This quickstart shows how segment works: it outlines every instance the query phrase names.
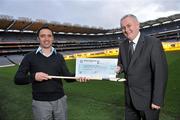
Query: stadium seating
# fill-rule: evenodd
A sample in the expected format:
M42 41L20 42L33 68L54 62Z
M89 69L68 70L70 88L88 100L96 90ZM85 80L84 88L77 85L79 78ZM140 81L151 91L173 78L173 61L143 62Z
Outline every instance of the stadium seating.
M18 20L14 20L12 17L6 16L0 16L0 22L4 24L0 24L0 62L1 62L0 66L3 65L19 64L23 57L25 53L35 50L39 45L37 40L36 31L46 23L54 32L55 40L53 45L57 50L57 51L67 55L68 54L76 53L84 51L95 51L105 49L113 48L117 48L119 45L125 38L120 30L121 29L115 29L107 30L100 28L90 28L86 26L84 27L77 25L71 26L73 25L62 24L48 23L44 20L31 21L31 19L25 18L19 18ZM170 16L166 18L160 18L156 20L146 21L148 22L141 23L141 32L154 36L158 38L163 42L178 42L180 39L180 20L175 19L179 19L179 15L173 15L175 16Z

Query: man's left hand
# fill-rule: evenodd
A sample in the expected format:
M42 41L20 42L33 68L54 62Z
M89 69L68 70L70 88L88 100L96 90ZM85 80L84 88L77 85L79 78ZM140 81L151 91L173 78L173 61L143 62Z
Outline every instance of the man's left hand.
M152 103L151 106L152 109L159 110L160 108L161 107Z

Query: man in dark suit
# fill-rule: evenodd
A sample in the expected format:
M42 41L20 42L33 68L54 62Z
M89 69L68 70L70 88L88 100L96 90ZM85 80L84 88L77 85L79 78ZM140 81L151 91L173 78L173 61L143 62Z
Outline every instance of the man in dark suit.
M164 51L161 42L157 39L153 37L143 35L139 30L140 28L140 24L135 16L131 14L128 14L121 19L121 25L122 31L127 40L120 44L118 62L117 72L119 73L124 72L125 77L127 81L125 83L125 119L128 120L159 120L159 115L160 109L163 105L164 98L167 80L168 76L167 63Z

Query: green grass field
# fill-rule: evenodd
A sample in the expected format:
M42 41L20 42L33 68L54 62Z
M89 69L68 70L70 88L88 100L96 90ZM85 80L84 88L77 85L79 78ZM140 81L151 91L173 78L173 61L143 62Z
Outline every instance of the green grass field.
M79 82L72 83L68 83L64 82L64 88L66 93L68 97L68 120L123 120L124 116L124 100L123 83L114 82L106 81L91 81L87 83L77 83ZM27 85L19 86L14 84L13 78L15 73L17 69L17 65L16 67L0 68L0 120L32 120L31 102L32 98L31 93L31 85ZM165 101L165 105L161 112L160 116L160 120L180 120L180 80L178 75L180 75L180 50L175 52L169 52L166 54L167 56L169 68L169 77ZM71 71L74 71L75 61L74 60L70 61L67 61L68 66Z

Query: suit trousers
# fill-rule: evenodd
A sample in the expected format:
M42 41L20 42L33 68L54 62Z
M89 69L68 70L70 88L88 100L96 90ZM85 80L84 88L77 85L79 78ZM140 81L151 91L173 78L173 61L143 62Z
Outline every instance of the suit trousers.
M67 97L66 95L61 98L57 100L53 101L41 101L33 100L32 103L32 108L34 120L67 120Z
M159 116L160 110L154 110L150 108L150 107L143 110L139 110L134 107L132 100L130 96L128 88L126 86L126 91L125 96L126 94L125 98L126 96L125 103L125 120L159 120Z
M127 107L126 105L125 112L125 120L159 120L159 114L160 110L154 110L150 109L146 110L138 110L134 108L130 107Z

